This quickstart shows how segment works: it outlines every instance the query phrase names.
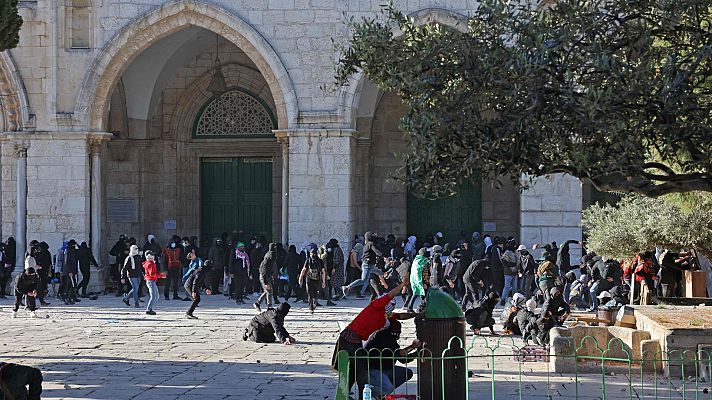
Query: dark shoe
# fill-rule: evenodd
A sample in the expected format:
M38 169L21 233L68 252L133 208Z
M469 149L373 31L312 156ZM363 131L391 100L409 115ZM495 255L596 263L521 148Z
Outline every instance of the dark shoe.
M171 299L167 296L164 296L165 301L166 300L170 300Z
M186 314L186 318L189 319L197 319L199 318L191 314L187 313Z
M145 312L147 313L145 314L150 315L156 315L156 312L152 310L150 310Z
M261 308L259 304L257 303L253 303L253 307L259 312L261 312Z
M192 301L192 298L190 297L187 297L183 298L183 301Z
M40 304L43 306L49 306L52 304L47 302L42 301Z
M136 303L135 306L135 308L141 308L141 307L139 303Z
M366 296L363 295L360 295L360 293L357 297L358 299L362 299Z
M243 338L243 341L247 341L248 339L248 328L245 328L242 338Z
M76 303L78 303L82 301L77 298L72 299L72 301Z
M332 301L329 300L327 303L327 306L336 306L337 304Z
M320 303L316 302L315 303L315 307L321 307L322 305Z
M236 302L236 304L245 304L245 302L241 299L237 299Z
M123 302L126 306L130 306L130 303L128 299L125 298L122 300Z

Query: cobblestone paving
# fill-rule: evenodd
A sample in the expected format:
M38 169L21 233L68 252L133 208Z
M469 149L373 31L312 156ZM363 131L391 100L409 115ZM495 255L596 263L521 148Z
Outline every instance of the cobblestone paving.
M144 310L125 306L119 299L110 294L95 301L85 300L75 306L60 306L56 303L37 312L50 318L29 319L27 311L21 310L17 319L10 319L12 300L0 300L0 360L32 365L42 369L45 378L43 399L90 399L101 400L142 399L160 400L169 399L261 399L334 399L337 377L330 367L333 346L340 324L350 321L365 304L367 300L350 300L339 302L337 307L321 307L312 315L303 303L295 303L287 319L287 328L298 341L293 347L276 344L265 345L241 341L244 328L256 312L250 304L238 306L221 295L205 296L195 314L199 320L188 320L183 316L190 302L158 300L156 316L145 315ZM469 399L576 398L596 399L602 397L600 373L579 376L548 373L548 363L540 362L515 363L510 345L521 346L519 338L502 337L489 340L492 347L500 343L493 359L489 350L478 340L473 347L469 366ZM680 382L671 382L662 377L653 382L646 378L643 386L638 375L629 380L624 374L606 372L606 399L649 398L681 398ZM686 398L709 398L709 384L688 385ZM413 322L405 322L401 342L404 347L415 338ZM416 377L399 389L400 393L417 394Z
M55 303L38 311L39 316L49 315L48 319L30 319L25 311L21 310L17 319L10 319L12 300L0 300L0 359L35 366L44 371L43 399L201 399L320 399L333 398L337 376L329 367L339 320L348 321L365 300L343 301L336 307L320 307L313 316L302 303L297 303L287 318L287 328L298 341L298 345L286 346L279 344L263 345L241 340L244 329L256 312L250 305L237 306L221 295L205 296L195 314L200 320L186 320L184 314L190 302L158 300L156 316L145 315L144 310L125 306L120 299L109 295L95 301L85 300L74 306L59 306Z

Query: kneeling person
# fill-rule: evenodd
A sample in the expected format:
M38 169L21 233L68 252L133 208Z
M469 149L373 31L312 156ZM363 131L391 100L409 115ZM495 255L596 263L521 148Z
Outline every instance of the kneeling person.
M379 331L369 343L366 348L369 353L369 379L373 396L377 398L393 393L398 387L412 378L414 372L410 369L402 366L395 365L395 360L405 364L417 358L417 350L422 344L418 339L414 340L410 346L401 349L398 343L401 333L401 324L398 320L392 319L387 329ZM409 352L416 350L412 353Z
M284 326L284 320L291 307L288 303L284 302L279 305L276 309L271 308L255 316L251 321L243 336L243 340L251 340L258 343L273 343L278 340L285 345L295 344L296 340L290 336Z

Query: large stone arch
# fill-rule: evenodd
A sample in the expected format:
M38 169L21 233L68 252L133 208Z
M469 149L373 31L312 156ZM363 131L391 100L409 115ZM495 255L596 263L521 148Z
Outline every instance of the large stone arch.
M29 118L29 109L27 101L27 97L21 77L9 52L0 52L0 132L11 132L22 131L25 127L25 123Z
M76 116L83 119L90 131L106 131L109 106L113 89L122 74L135 58L155 42L190 25L198 26L216 33L238 46L255 64L267 82L274 97L279 129L286 129L296 120L298 111L297 99L293 84L287 70L267 40L246 22L237 16L217 6L199 1L185 0L176 0L152 10L136 21L123 29L107 44L96 59L84 80L77 102Z
M360 70L350 78L349 83L340 88L337 95L338 103L338 112L343 124L351 128L356 129L356 122L359 114L359 109L365 107L369 107L369 112L372 116L382 95L382 91L375 87ZM440 24L464 32L469 29L466 16L450 10L435 8L429 8L420 10L410 14L409 17L413 18L418 25L433 24ZM403 34L395 27L393 33L397 38Z

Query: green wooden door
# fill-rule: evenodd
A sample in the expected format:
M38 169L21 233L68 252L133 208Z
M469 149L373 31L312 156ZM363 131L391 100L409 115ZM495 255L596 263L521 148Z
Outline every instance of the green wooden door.
M201 213L202 237L211 240L224 232L230 233L234 230L243 230L246 236L257 235L265 235L268 240L272 239L273 184L272 167L272 159L228 158L203 158L201 162Z
M442 231L447 242L456 242L461 231L465 231L468 238L472 232L481 230L482 200L481 186L469 183L463 184L457 195L435 200L420 199L410 195L408 196L407 225L407 231L409 235L418 235L422 238L429 233L434 234Z

